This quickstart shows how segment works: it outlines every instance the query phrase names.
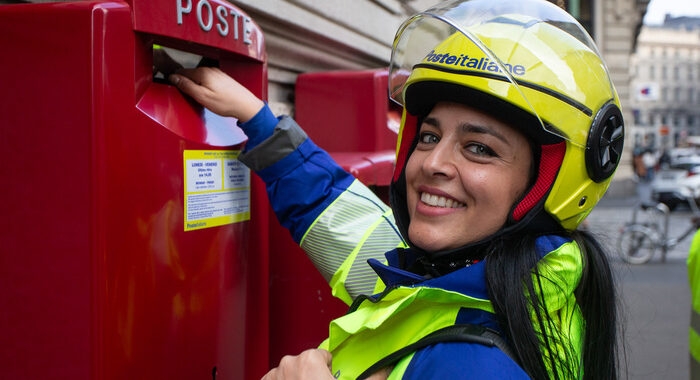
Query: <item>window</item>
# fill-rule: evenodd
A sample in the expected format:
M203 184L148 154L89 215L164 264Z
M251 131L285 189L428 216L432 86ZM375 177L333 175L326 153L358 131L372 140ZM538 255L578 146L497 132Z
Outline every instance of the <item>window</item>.
M668 88L664 87L662 90L662 101L668 101Z
M687 125L689 126L693 126L695 122L695 117L693 115L689 115L688 117L687 115Z
M655 79L655 68L652 64L649 68L649 75L650 79Z
M679 78L679 68L678 66L674 66L673 69L673 79L678 80Z
M691 88L690 87L687 91L688 99L688 103L692 103L691 104L695 101L694 98L695 91Z
M662 71L661 75L662 79L667 79L667 68L666 66L662 66L661 71L662 69Z
M663 125L667 125L668 123L668 116L664 114L664 115L661 116L661 124Z
M677 87L677 88L674 89L674 101L678 102L679 101L681 100L681 89Z

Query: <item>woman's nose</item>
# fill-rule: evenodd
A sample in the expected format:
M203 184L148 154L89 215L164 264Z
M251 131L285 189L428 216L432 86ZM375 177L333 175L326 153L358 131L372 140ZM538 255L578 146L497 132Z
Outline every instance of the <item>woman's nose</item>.
M449 178L453 178L456 172L454 157L454 148L447 141L443 140L434 146L434 148L428 154L423 163L423 169L425 174L429 176L443 176Z

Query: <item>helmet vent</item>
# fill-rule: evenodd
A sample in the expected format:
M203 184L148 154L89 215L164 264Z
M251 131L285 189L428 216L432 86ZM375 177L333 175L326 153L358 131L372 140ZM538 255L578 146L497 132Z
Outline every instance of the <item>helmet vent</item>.
M588 138L586 154L586 165L589 176L592 180L598 183L602 182L609 178L614 172L620 162L624 140L624 125L622 115L619 109L615 103L609 102L599 111L594 119Z
M587 200L587 197L583 196L579 202L579 207L583 207L585 204Z

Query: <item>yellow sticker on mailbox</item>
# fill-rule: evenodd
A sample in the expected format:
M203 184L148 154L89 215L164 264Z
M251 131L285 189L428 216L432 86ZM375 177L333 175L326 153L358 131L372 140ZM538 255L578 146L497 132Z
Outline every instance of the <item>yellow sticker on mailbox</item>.
M219 150L185 150L183 154L184 172L184 230L188 231L230 224L250 219L250 170L236 159L241 151Z

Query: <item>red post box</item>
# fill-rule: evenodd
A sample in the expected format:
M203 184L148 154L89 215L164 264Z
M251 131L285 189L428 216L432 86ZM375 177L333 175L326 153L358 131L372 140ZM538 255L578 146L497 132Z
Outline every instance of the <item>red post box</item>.
M388 71L384 70L340 71L301 74L296 83L295 105L296 109L295 118L315 143L327 151L346 170L372 189L387 203L395 159L395 148L402 108L389 102L387 94ZM295 354L319 344L328 334L328 325L332 319L342 316L349 307L332 296L328 285L302 251L273 216L271 220L270 237L271 258L270 263L270 334L272 342L270 346L270 363L275 366L285 354Z
M268 370L268 208L263 184L235 160L246 139L234 121L206 112L172 86L154 79L153 50L154 43L205 57L265 100L267 85L263 34L243 11L222 0L129 0L10 5L0 6L1 95L0 106L0 164L2 213L0 277L0 379L257 379Z

